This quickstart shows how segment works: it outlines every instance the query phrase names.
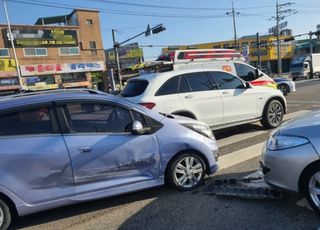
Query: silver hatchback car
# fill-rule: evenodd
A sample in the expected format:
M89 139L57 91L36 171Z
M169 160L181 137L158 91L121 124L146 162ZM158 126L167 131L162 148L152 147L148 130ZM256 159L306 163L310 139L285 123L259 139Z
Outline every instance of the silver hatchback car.
M0 229L5 229L10 225L12 213L16 213L20 216L75 203L117 195L162 185L167 181L173 186L181 190L190 190L195 188L203 182L205 174L214 174L218 169L218 149L216 141L212 132L206 124L195 120L156 113L139 105L102 92L93 90L83 89L79 90L56 90L39 93L29 93L6 97L0 99L0 216Z
M281 125L272 131L264 146L262 154L263 161L259 163L264 175L264 179L270 186L291 192L300 193L304 195L310 205L316 213L320 215L320 130L320 110L316 110L299 116Z

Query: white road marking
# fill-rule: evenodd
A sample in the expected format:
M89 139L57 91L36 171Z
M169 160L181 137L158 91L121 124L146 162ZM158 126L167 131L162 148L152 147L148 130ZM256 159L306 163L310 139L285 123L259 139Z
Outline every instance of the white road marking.
M261 152L263 147L264 142L242 149L223 156L219 157L219 170L222 170L233 166L244 162L248 160L252 159L258 156L261 156Z

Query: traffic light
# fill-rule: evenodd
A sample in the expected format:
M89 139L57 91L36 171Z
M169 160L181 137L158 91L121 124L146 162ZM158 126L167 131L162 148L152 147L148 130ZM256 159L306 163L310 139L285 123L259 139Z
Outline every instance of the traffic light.
M119 77L118 70L113 70L113 75L115 80L119 80Z
M162 25L164 24L159 25L161 26L155 28L155 29L152 30L152 33L155 34L159 33L167 29L166 28L166 27Z

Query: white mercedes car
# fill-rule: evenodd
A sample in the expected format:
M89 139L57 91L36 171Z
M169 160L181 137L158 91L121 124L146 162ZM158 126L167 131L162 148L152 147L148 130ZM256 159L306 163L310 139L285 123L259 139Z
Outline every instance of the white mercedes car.
M274 128L280 125L287 108L286 100L282 92L274 88L259 86L254 86L231 73L222 70L214 69L203 69L189 69L152 74L129 79L125 88L119 96L140 104L156 112L179 115L189 117L207 123L213 130L259 121L265 128Z

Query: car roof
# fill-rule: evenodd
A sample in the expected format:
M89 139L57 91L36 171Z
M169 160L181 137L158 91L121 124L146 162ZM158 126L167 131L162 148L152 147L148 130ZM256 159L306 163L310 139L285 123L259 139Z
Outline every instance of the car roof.
M0 97L0 109L9 108L24 105L48 102L59 100L78 99L88 100L93 99L104 99L104 100L108 99L116 101L120 99L111 94L108 94L98 90L84 89L64 89L62 90L53 90L43 91L28 93L17 94L9 96Z
M228 73L234 76L236 75L221 69L213 68L209 68L205 67L207 68L195 68L189 69L177 70L169 71L161 73L156 73L147 75L143 75L132 78L131 77L128 81L143 79L149 81L154 79L155 78L167 78L175 75L191 73L198 72L205 72L212 71Z

